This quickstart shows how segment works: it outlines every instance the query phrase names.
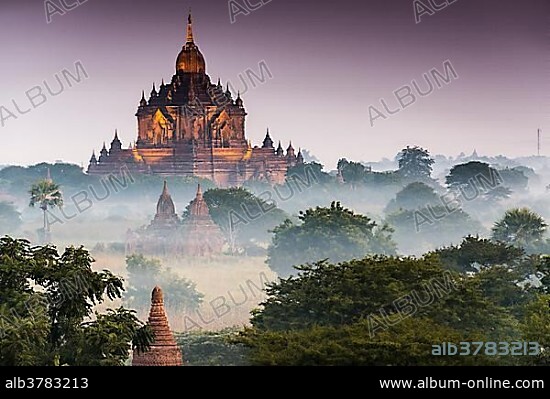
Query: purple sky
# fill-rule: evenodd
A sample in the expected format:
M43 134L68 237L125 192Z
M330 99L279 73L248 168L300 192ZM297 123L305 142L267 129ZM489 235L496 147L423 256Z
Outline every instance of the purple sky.
M55 14L48 25L42 0L1 0L0 5L0 33L3 40L0 67L0 104L18 117L5 120L1 128L0 164L23 164L61 160L87 165L92 149L99 150L103 141L110 142L116 127L125 146L137 138L135 114L143 88L149 94L153 81L169 80L174 72L175 59L185 39L185 24L188 7L193 8L195 39L206 58L207 70L213 80L231 81L236 89L245 90L238 76L249 69L259 73L258 64L264 60L274 77L242 95L248 112L247 136L259 145L269 125L273 139L307 148L332 169L339 157L363 161L392 157L404 146L419 144L433 152L454 155L476 149L480 154L518 156L536 153L536 128L544 128L543 154L550 156L550 0L457 0L444 9L415 23L412 0L325 1L321 0L273 0L248 15L237 15L235 24L230 23L228 2L223 0L146 0L89 0L64 15ZM386 120L376 119L374 128L370 126L369 105L383 109L378 100L383 99L394 109L397 103L392 92L434 68L441 70L443 62L449 59L460 77ZM74 71L74 63L80 60L90 77L55 97L48 95L46 103L22 116L13 107L12 98L25 110L30 106L24 92L46 82L56 88L55 74L64 69ZM69 5L78 0L64 0ZM248 0L253 5L261 0Z

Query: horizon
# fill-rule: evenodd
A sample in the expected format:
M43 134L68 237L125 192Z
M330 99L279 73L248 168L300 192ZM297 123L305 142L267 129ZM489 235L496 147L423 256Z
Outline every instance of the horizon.
M476 5L467 1L452 4L433 15L415 15L409 1L390 6L377 2L343 1L336 16L328 4L305 2L295 6L283 1L267 3L252 12L234 14L232 22L226 2L204 5L197 1L177 2L161 0L153 19L146 2L84 2L73 10L50 14L48 24L42 2L7 0L0 20L6 36L18 38L7 43L6 54L18 54L2 64L4 94L0 99L4 118L0 133L11 139L0 149L0 163L25 165L58 160L86 166L93 149L98 152L103 141L109 143L117 128L125 149L137 136L135 113L142 90L150 90L152 82L168 81L174 72L174 61L185 38L185 22L189 5L193 11L195 38L206 59L207 71L213 81L220 77L224 85L229 81L235 90L247 87L243 99L248 115L246 135L258 146L269 126L274 141L292 142L296 148L305 148L328 166L342 157L358 161L392 159L406 145L419 145L434 154L470 152L474 149L489 156L523 157L536 154L536 129L543 129L541 156L549 153L549 132L550 74L547 67L550 41L544 15L550 7L544 0L534 0L518 11L511 2L486 1ZM46 93L45 83L55 91L56 76L67 70L75 76L80 62L82 79L55 97L48 95L45 103L33 109L24 95L38 85ZM423 92L430 74L437 86L426 98L415 93L415 82ZM16 100L21 111L30 108L29 114L18 113L11 100ZM449 80L439 85L434 70ZM264 80L250 81L250 70ZM18 118L6 118L6 108ZM400 101L394 92L402 88Z

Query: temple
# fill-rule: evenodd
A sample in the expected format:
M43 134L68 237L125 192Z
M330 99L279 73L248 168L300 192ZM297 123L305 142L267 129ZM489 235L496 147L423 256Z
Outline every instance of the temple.
M154 334L154 340L149 350L145 352L141 352L134 350L132 362L132 366L183 366L182 354L170 329L164 306L163 295L161 288L157 286L152 290L152 302L148 322Z
M285 153L280 142L276 150L268 129L262 146L252 147L245 134L245 120L247 115L240 93L235 98L228 85L225 91L220 81L214 84L206 73L205 59L195 43L191 15L188 20L186 41L176 60L176 72L169 83L163 83L157 88L155 83L147 100L143 91L136 116L138 121L138 137L134 145L124 149L116 131L109 149L104 143L97 159L94 150L88 168L88 174L103 175L118 172L123 165L132 172L165 175L187 176L210 179L219 187L238 186L249 180L264 181L273 184L284 183L287 169L303 161L301 153L297 154L290 143Z
M219 227L211 218L208 207L203 197L201 186L198 185L196 197L189 205L186 217L183 221L177 216L174 202L169 192L166 180L162 192L157 203L156 213L150 224L135 231L129 230L127 234L126 247L126 254L140 254L152 256L208 256L221 254L225 243L224 237Z
M204 256L221 253L224 245L225 241L219 226L214 223L210 215L208 206L204 200L201 188L199 184L195 200L190 203L188 215L183 224L183 241L182 239L183 253L189 256Z

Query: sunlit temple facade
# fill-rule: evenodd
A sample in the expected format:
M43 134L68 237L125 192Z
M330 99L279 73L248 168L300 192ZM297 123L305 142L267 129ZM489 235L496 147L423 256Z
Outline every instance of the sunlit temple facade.
M252 147L245 134L245 121L247 114L240 94L231 93L228 87L225 91L220 81L214 84L206 73L206 62L194 39L191 15L189 15L186 41L176 60L176 72L169 83L162 82L158 88L154 85L148 99L143 92L137 112L138 128L137 142L124 149L116 131L109 148L104 144L97 158L93 152L88 168L88 174L103 175L114 173L124 166L132 172L171 176L175 175L210 179L220 187L239 186L249 180L264 181L273 184L283 183L288 168L302 162L302 153L296 153L291 143L284 151L280 142L276 149L268 131L261 147Z

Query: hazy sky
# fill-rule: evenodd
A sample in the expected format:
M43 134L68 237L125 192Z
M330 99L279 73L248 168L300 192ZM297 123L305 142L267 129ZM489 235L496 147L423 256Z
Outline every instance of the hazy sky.
M543 153L550 156L550 0L458 0L432 15L424 14L417 25L412 0L299 0L272 0L247 15L240 13L231 24L227 0L88 0L63 15L53 14L48 25L43 0L0 0L0 33L2 40L0 67L0 103L2 115L6 126L0 128L0 164L24 164L61 160L87 165L92 149L99 150L103 141L110 142L116 127L125 147L137 137L135 114L143 88L149 94L153 82L169 81L175 70L175 59L184 41L187 8L193 7L195 39L206 59L208 72L213 80L231 81L234 88L246 91L243 97L248 114L247 136L259 145L269 125L273 138L311 151L332 169L339 157L367 161L391 158L404 146L418 144L438 153L454 155L476 149L480 154L518 156L536 153L536 128L544 128ZM372 128L368 111L371 104L385 113L380 98L394 111L398 103L393 92L417 79L423 92L428 87L421 77L435 67L443 73L443 63L448 59L459 77L386 119L376 119ZM54 92L60 88L54 76L64 69L75 73L74 63L80 61L89 77L53 97L46 90L44 80ZM246 90L239 77L249 69L259 74L259 64L263 60L274 77ZM29 89L31 97L43 89L47 101L33 110L26 93ZM250 5L261 4L261 0L247 0ZM65 5L77 4L77 0L64 0ZM446 0L431 0L436 6Z

